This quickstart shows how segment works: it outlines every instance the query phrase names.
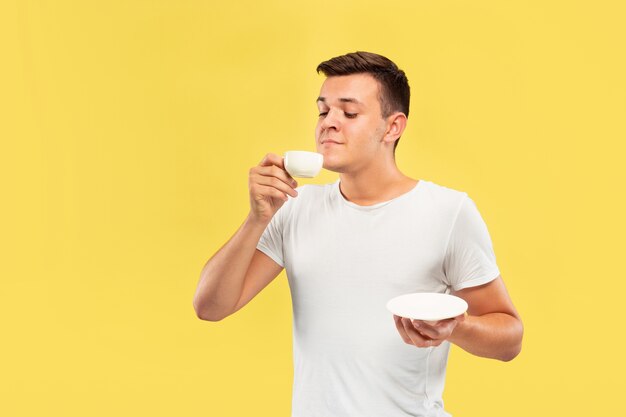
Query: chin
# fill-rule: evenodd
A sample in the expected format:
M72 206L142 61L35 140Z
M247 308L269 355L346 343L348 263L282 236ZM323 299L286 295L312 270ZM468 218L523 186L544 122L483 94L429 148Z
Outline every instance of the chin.
M323 168L330 171L337 172L341 172L342 170L342 164L330 155L325 154L323 153L324 157Z
M337 173L343 173L345 170L343 166L334 164L328 164L324 163L323 168L326 170Z

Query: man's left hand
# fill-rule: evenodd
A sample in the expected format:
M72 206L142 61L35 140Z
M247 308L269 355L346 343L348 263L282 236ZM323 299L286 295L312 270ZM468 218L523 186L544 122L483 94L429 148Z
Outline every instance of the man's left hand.
M456 317L436 322L430 322L419 320L412 320L394 315L394 319L397 329L405 343L417 346L421 348L428 347L434 347L438 346L450 337L457 325L465 320L465 313Z

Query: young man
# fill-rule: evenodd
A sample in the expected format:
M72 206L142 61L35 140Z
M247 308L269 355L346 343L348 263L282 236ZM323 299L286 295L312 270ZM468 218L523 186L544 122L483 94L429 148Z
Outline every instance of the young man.
M447 416L441 401L450 342L475 355L509 361L520 352L523 332L521 320L508 295L499 272L488 231L473 201L466 194L423 180L415 180L401 173L394 162L395 147L405 128L409 111L409 84L403 71L387 58L367 52L355 52L320 63L317 69L327 75L317 100L319 115L316 131L316 149L324 155L324 168L340 173L335 184L299 186L284 169L282 157L269 153L249 174L250 214L235 234L205 265L194 300L195 311L201 319L217 321L239 310L286 268L292 297L294 317L294 375L292 417L355 416L366 417ZM451 293L469 302L467 315L432 324L400 318L389 313L384 306L394 296L416 292Z

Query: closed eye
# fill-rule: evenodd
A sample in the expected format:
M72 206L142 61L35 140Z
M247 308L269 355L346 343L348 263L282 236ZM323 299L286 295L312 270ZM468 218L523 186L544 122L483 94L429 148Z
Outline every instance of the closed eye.
M357 117L358 114L356 113L350 113L344 112L344 113L347 118L352 118L350 119ZM327 115L329 113L327 112L321 112L320 114L319 112L319 117L323 117Z

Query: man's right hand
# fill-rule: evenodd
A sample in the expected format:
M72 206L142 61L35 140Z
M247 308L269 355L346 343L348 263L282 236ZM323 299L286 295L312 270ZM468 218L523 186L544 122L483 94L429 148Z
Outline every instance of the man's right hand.
M253 220L262 223L269 223L272 217L288 199L288 195L295 197L299 194L296 192L297 183L288 173L285 169L283 157L270 153L263 158L260 164L250 169L249 174L249 182L250 204L251 207L250 216Z

